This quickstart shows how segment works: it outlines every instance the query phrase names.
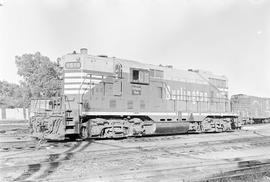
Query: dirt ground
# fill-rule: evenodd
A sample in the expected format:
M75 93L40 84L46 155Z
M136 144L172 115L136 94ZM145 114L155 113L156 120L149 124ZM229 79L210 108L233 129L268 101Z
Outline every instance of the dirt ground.
M242 130L232 132L222 133L197 134L131 138L119 140L93 140L70 142L49 142L41 143L37 141L33 141L28 134L27 127L21 123L18 125L6 125L0 122L0 181L118 181L199 181L218 176L222 174L260 164L266 164L270 163L270 124L245 126ZM270 181L270 176L266 175L262 175L259 179L252 179L252 181Z

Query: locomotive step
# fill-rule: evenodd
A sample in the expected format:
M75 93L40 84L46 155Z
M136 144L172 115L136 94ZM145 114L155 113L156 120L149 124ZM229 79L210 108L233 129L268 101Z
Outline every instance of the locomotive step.
M64 134L74 134L75 132L75 128L68 128L70 129L66 129L66 133Z

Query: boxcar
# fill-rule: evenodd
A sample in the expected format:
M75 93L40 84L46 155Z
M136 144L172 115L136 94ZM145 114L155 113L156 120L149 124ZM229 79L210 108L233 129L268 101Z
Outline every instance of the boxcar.
M243 119L242 119L245 124L257 123L261 123L270 122L270 98L265 98L253 96L246 95L242 94L237 94L239 95L235 95L231 96L231 107L232 111L239 114Z

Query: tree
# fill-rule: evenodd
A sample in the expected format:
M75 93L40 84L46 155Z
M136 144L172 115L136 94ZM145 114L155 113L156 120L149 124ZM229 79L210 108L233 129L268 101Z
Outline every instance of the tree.
M23 95L21 87L17 84L9 83L5 81L0 81L0 107L12 108L17 107L23 107L24 103L23 96L21 95Z
M18 68L18 74L23 77L24 81L21 84L23 88L27 95L24 94L24 99L30 98L31 97L35 97L39 98L43 96L47 97L51 97L59 95L61 88L60 72L61 70L60 69L55 62L51 62L49 58L45 56L43 56L38 52L34 53L36 54L24 54L21 56L16 56L16 64Z

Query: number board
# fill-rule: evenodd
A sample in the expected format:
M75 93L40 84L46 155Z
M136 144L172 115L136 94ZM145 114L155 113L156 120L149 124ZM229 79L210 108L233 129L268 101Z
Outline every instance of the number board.
M132 88L132 95L141 95L141 86L137 86L133 85Z

